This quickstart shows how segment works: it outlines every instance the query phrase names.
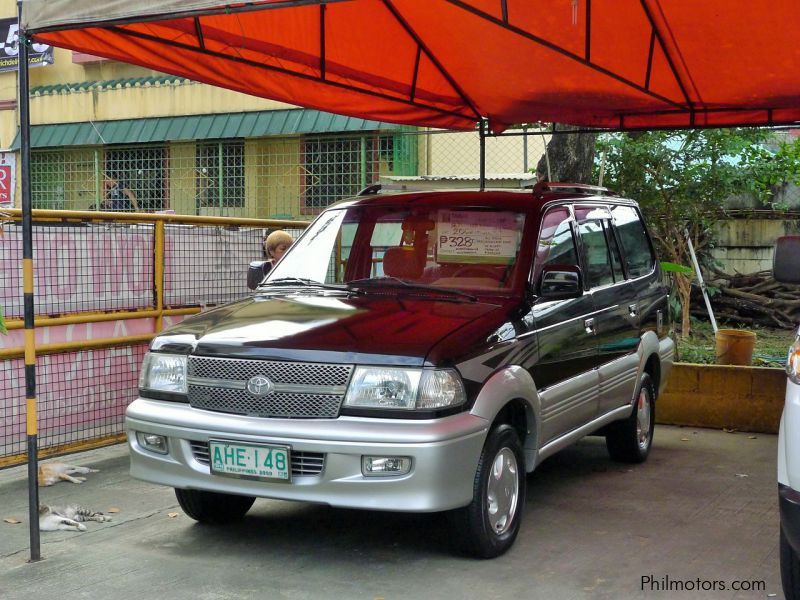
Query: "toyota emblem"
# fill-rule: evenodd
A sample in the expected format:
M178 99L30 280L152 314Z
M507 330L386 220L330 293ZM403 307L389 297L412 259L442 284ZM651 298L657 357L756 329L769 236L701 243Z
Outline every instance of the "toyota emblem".
M256 375L248 380L246 387L249 393L255 396L263 396L270 393L274 387L272 381L265 376L261 375Z

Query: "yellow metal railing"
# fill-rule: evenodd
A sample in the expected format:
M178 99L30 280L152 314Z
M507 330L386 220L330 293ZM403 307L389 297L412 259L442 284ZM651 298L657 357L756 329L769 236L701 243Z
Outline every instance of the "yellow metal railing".
M109 310L94 308L76 311L60 310L58 304L36 317L37 402L39 419L39 455L45 457L115 443L124 439L123 424L125 402L117 397L122 389L127 398L135 397L137 368L133 367L151 339L164 328L165 318L178 318L200 312L207 303L205 298L192 298L189 292L178 294L182 302L166 302L169 265L175 270L176 261L188 256L201 267L249 256L249 260L260 259L263 230L277 228L299 230L307 226L307 222L166 214L33 210L34 237L43 248L47 248L49 231L61 232L87 224L111 226L92 229L92 236L101 237L107 233L113 244L114 226L135 225L150 226L136 235L152 235L152 301L141 307ZM7 336L0 337L0 468L26 462L24 439L25 387L20 361L26 356L21 334L25 324L20 316L6 313ZM22 261L13 259L14 229L21 219L21 210L3 210L5 234L0 240L0 306L4 301L3 286L9 290L23 278ZM133 322L148 331L88 339L57 339L79 327L113 323L115 328ZM246 234L234 239L235 251L225 258L209 252L202 242L218 232ZM246 295L245 278L248 260L243 262L228 279L210 282L222 288L223 296ZM197 249L168 248L169 233L188 235L201 231ZM36 294L49 294L49 282L42 278ZM36 249L33 262L34 280L38 277ZM112 372L118 363L126 365L125 372ZM77 243L84 232L75 228ZM91 271L92 265L83 265L84 271ZM84 256L86 262L100 258ZM47 229L64 225L62 229Z

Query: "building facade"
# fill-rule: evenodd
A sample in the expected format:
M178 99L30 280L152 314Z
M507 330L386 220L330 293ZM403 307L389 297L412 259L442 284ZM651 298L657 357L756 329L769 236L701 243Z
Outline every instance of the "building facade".
M152 211L170 210L182 214L295 219L308 219L333 202L378 181L380 176L459 175L479 172L477 133L428 132L409 127L334 115L249 96L130 65L55 48L52 64L30 68L32 143L32 196L34 208L82 210L109 209ZM520 173L536 165L544 144L528 152L524 138L511 137L489 140L487 166L489 172ZM16 69L0 73L0 144L12 162L19 148ZM114 187L131 192L136 204L110 201ZM17 4L11 0L0 1L0 17L14 18Z

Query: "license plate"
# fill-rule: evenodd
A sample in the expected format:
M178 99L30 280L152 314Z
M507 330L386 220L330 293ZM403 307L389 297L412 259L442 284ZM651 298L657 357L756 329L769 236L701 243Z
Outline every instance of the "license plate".
M209 443L210 463L212 474L241 478L274 481L291 481L290 447L286 446L260 445L242 444L244 443L211 440Z

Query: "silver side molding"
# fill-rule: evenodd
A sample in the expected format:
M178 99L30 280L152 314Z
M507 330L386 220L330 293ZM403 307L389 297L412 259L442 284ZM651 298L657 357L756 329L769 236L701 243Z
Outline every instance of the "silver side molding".
M632 410L632 406L628 405L616 409L582 426L548 443L539 450L537 464L546 458L579 440L589 434L612 422L626 418L630 416Z

